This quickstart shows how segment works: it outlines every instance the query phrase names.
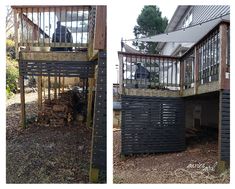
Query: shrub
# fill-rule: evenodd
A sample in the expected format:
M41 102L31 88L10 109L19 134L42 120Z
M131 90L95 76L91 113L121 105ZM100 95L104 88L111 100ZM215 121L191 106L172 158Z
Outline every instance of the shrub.
M17 83L19 76L18 68L17 63L17 61L13 59L12 59L9 57L7 57L7 61L6 74L6 90L7 96L8 98L13 95L13 94L17 92Z
M13 40L9 39L7 39L6 42L6 48L7 56L13 59L15 59L15 42Z

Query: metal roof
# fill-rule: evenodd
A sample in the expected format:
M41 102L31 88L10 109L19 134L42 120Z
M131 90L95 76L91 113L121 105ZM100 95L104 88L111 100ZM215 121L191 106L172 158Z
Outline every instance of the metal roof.
M230 6L228 5L197 5L193 6L178 6L167 27L165 31L165 33L177 30L177 29L181 29L183 24L184 19L188 12L191 12L193 15L193 19L191 25L196 25L207 21L220 16L223 15L230 13ZM158 51L159 50L162 50L166 43L164 42L159 42L157 46Z
M211 30L222 21L229 21L230 19L230 14L229 14L214 19L209 21L185 28L177 30L172 32L160 34L154 36L142 38L140 39L136 39L136 41L147 42L166 42L185 43L195 43L199 41L202 38Z

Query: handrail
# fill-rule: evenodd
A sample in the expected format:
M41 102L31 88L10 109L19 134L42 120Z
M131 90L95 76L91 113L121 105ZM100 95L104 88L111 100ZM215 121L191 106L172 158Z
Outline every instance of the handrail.
M230 56L230 22L222 21L210 31L199 41L190 48L185 54L180 57L146 54L138 53L118 52L120 65L119 67L121 71L119 75L120 81L120 87L125 88L148 88L153 89L180 90L182 91L190 88L194 88L194 93L197 94L197 88L201 85L215 81L219 81L221 89L229 89ZM142 68L143 66L144 73L139 73L139 77L138 79L137 66L138 62ZM174 61L177 65L175 70L171 70L167 65L172 64L172 66ZM157 82L152 80L153 76L158 78ZM153 62L158 62L156 65L150 63L154 60ZM175 83L171 81L173 77L178 79L174 79Z
M180 81L179 76L180 63L178 57L174 57L158 55L148 55L132 53L118 52L119 56L120 64L120 68L122 68L123 72L120 72L120 76L121 80L120 80L122 87L129 88L143 88L158 89L179 90L179 85Z
M89 12L92 6L26 6L22 6L12 6L15 16L14 15L15 20L16 42L20 48L20 46L26 47L27 50L35 50L34 46L35 47L50 47L52 51L75 51L81 48L87 48L89 41L88 37L88 32Z

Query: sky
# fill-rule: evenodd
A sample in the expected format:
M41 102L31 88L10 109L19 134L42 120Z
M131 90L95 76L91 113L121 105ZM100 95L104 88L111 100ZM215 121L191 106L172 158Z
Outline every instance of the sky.
M141 4L137 3L138 4L131 4L131 9L130 11L130 6L124 6L120 8L114 5L108 7L108 16L107 20L108 26L108 32L107 30L108 36L108 53L112 54L108 57L108 66L110 66L113 68L109 69L107 69L112 71L111 75L112 81L112 83L117 83L118 78L117 77L117 73L116 67L115 65L119 64L117 52L120 51L121 47L120 46L121 38L126 39L132 39L134 38L133 29L135 25L137 25L136 21L138 16L141 12L141 11L145 4ZM166 16L170 22L171 17L173 16L174 12L177 7L177 5L172 4L174 5L169 6L169 4L163 3L159 4L159 3L155 5L157 5L162 13L162 16Z

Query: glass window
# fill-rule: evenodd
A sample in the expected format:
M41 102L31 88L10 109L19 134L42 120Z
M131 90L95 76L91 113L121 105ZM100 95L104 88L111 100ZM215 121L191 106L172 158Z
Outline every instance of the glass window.
M184 21L184 23L182 27L182 28L186 28L187 27L191 24L193 16L192 13L189 13L186 17Z

